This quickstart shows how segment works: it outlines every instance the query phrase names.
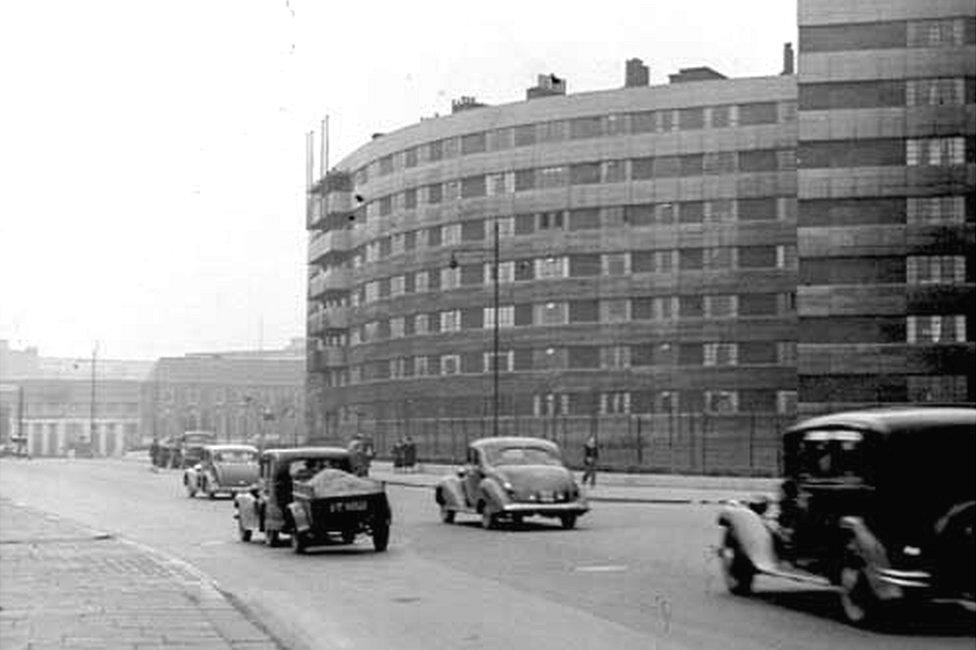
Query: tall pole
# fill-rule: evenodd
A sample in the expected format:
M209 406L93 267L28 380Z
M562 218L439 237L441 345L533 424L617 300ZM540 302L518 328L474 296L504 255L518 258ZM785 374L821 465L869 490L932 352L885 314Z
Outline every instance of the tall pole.
M93 445L95 441L96 423L95 425L96 407L96 363L98 346L96 342L93 348L92 355L92 364L90 394L91 393L90 409L89 448L94 455Z
M499 220L495 218L493 224L494 237L493 248L493 317L493 354L494 358L493 375L493 434L496 438L499 434L499 314L499 225Z

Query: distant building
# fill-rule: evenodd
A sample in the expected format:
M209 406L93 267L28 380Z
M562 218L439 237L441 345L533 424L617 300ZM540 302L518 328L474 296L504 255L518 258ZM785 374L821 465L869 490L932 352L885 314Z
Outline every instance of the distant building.
M296 339L286 348L274 350L254 350L188 354L182 357L164 357L156 362L142 389L142 421L143 441L175 435L188 430L210 430L216 433L220 441L257 442L263 434L267 443L294 444L306 441L305 412L305 376L306 354L304 340Z
M13 350L6 341L0 341L0 410L4 422L2 428L4 441L12 435L26 436L29 453L36 456L67 455L72 449L89 448L97 456L113 456L122 454L127 447L138 443L140 437L139 426L140 387L152 366L152 362L105 359L96 358L93 373L92 358L57 358L40 356L37 349Z

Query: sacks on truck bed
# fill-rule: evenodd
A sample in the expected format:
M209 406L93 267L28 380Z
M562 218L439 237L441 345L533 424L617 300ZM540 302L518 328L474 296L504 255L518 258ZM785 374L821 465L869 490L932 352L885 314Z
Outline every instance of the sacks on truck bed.
M373 480L359 477L341 470L333 469L323 469L307 481L295 481L294 491L310 498L322 498L352 495L364 495L380 493L384 491L382 484Z

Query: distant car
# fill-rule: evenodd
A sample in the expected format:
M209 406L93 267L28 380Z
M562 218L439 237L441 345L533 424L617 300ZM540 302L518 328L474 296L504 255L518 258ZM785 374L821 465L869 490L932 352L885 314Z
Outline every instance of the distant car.
M723 509L717 521L723 530L719 554L728 590L738 595L750 594L756 574L765 574L837 587L842 614L851 624L866 625L883 620L891 605L929 600L951 601L976 610L974 594L974 536L976 440L976 408L907 407L854 411L812 418L788 430L783 437L784 480L778 501L733 504Z
M258 484L254 489L236 496L234 501L240 541L250 541L253 531L263 532L265 544L277 547L281 535L289 535L294 552L303 553L310 546L339 542L352 545L359 534L371 535L375 551L385 551L388 545L391 521L391 512L383 483L355 476L348 450L334 447L307 447L291 449L267 450L260 455L260 475Z
M454 474L442 478L435 488L435 500L440 509L442 522L452 523L457 513L468 513L480 515L484 529L494 528L503 519L517 523L529 516L539 516L559 519L564 529L574 528L577 518L589 510L585 497L562 459L559 448L555 443L543 439L524 437L494 437L476 440L468 447L466 464Z
M211 431L194 430L184 432L180 438L180 444L178 462L177 467L184 468L191 467L199 462L202 458L204 447L210 444L215 444L217 441L216 433Z
M212 499L219 493L235 494L249 489L258 481L258 453L255 447L248 445L208 445L202 448L200 462L184 470L182 481L187 494L191 499L199 492Z

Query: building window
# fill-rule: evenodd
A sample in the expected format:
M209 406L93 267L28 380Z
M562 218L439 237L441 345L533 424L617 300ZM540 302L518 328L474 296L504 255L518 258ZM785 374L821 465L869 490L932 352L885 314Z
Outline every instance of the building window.
M577 209L569 211L569 230L597 229L601 227L600 211L599 208L589 208L585 209Z
M913 402L966 402L968 397L968 388L967 377L963 375L956 376L948 375L922 376L910 376L907 379L908 401Z
M514 128L514 143L516 147L529 146L536 144L536 124L529 124L527 125L519 125Z
M631 347L625 345L621 346L614 346L601 348L601 360L600 367L604 369L622 369L629 368L631 364Z
M909 106L915 106L962 105L966 103L965 90L965 78L936 78L934 79L917 79L905 81L905 103Z
M503 351L498 353L497 358L493 353L489 352L483 353L483 373L491 373L495 371L495 364L492 360L497 360L497 367L499 372L512 372L514 368L514 351Z
M965 222L966 197L960 196L938 196L936 197L911 197L906 200L907 223L911 225L961 224Z
M603 135L603 119L601 115L594 117L586 117L570 120L570 138L575 139L599 137Z
M522 169L515 171L514 182L514 188L515 192L530 190L535 189L536 185L536 169Z
M718 390L705 391L705 405L707 412L715 414L729 414L738 412L738 391Z
M797 411L798 395L797 391L777 391L776 397L777 409L777 413L784 415L795 415Z
M515 316L515 310L514 305L500 305L498 309L499 319L499 328L509 328L514 326ZM486 329L494 329L494 305L491 306L483 308L483 327Z
M910 21L907 26L907 41L908 47L918 47L931 48L961 46L966 42L966 18L942 18L939 19Z
M609 392L601 393L600 398L600 414L605 415L628 414L631 410L631 396L629 392L624 391L620 392Z
M461 267L449 268L440 269L440 286L441 290L446 290L458 288L460 286L461 276Z
M443 143L442 139L437 141L431 142L427 145L428 149L427 159L432 162L441 160L443 157Z
M547 258L539 258L535 260L535 279L555 279L568 277L568 257L551 257Z
M539 189L558 188L565 187L569 181L569 168L566 166L554 166L538 169L537 172L537 184Z
M906 337L908 343L954 343L966 341L966 315L914 315L907 317Z
M536 305L536 317L533 319L535 323L542 325L563 325L568 323L568 304L564 302L550 302Z
M733 343L705 343L704 350L703 366L736 366L738 361L738 354L737 344Z
M486 184L486 194L490 196L503 195L511 192L512 190L509 179L514 178L510 175L505 173L494 173L487 175Z
M763 102L759 103L754 103L742 104L738 106L738 122L739 126L744 126L764 124L775 124L777 121L777 104L774 102Z
M451 310L440 312L440 332L451 332L460 331L461 327L461 314L460 310Z
M465 155L484 152L486 151L486 133L483 132L479 133L469 134L461 137L461 154Z
M405 334L405 324L404 317L395 317L391 318L389 326L390 330L390 339L402 338Z
M626 160L611 160L602 162L602 178L604 183L610 183L623 182L627 180L626 164Z
M737 167L736 156L736 152L732 151L726 151L722 152L711 152L703 154L703 173L706 175L711 175L730 174L735 172Z
M583 184L596 184L601 182L601 163L597 162L591 163L582 163L571 165L569 174L570 184L576 185Z
M737 295L708 295L704 297L705 315L710 318L731 318L737 315Z
M423 313L414 315L414 333L419 335L429 334L429 318L427 313Z
M621 253L607 253L602 255L602 274L609 276L619 276L629 274L628 262L630 257L628 253L623 252Z
M409 168L417 166L418 162L418 151L416 146L405 151L405 167Z
M908 284L920 285L931 284L961 284L965 282L966 272L966 256L948 256L908 256L907 261L906 272Z
M625 322L629 320L629 300L625 299L600 300L600 322L610 323L617 322Z
M966 143L964 137L950 137L942 138L908 139L906 143L906 165L911 166L943 166L964 164L966 160Z
M461 180L461 198L469 198L485 196L487 191L486 186L486 178L483 174L478 176L468 177Z

